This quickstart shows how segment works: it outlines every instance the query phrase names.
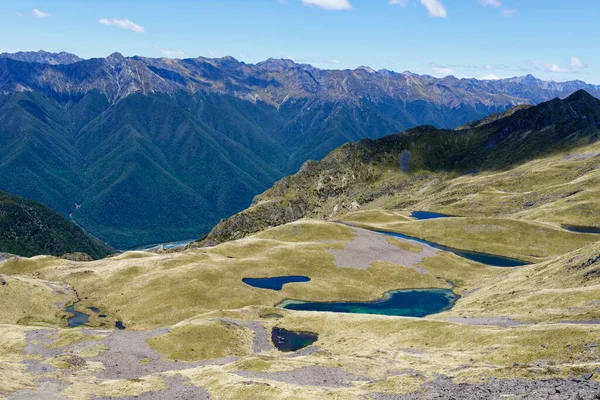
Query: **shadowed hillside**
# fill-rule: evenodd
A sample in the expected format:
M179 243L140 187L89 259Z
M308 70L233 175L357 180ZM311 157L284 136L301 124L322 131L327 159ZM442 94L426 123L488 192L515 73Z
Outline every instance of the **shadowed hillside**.
M68 253L85 253L95 259L99 259L115 252L111 248L100 241L84 232L81 228L52 210L36 202L0 191L0 252L29 257L40 255L48 255L61 256Z

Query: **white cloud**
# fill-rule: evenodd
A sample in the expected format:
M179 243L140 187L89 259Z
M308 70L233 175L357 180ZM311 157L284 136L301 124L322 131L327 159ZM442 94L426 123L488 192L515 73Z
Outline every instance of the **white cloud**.
M33 9L32 12L32 16L38 18L46 18L52 16L50 15L52 14L41 11L38 9Z
M455 73L454 69L448 66L438 65L431 63L429 65L434 72L445 76L450 75L454 75Z
M572 72L571 70L564 68L552 63L545 63L535 60L531 61L527 61L527 64L539 71L547 72L562 73Z
M588 68L586 67L588 66L579 59L579 58L572 56L570 59L570 64L571 68L578 69Z
M348 0L302 0L303 4L310 6L316 6L328 10L349 10L353 8Z
M482 77L476 79L485 80L497 80L504 79L507 77L502 77L495 74L489 74Z
M394 5L398 5L403 8L407 7L410 1L411 0L389 0L389 4Z
M160 49L161 53L166 57L173 58L181 58L185 56L185 52L183 50L179 49Z
M130 30L134 32L142 33L146 31L144 27L134 23L127 19L108 19L104 18L99 20L100 24L111 26L115 26L126 30Z
M339 60L335 59L330 59L325 61L326 63L331 64L338 65L342 63Z
M491 7L497 8L501 6L503 4L498 0L478 0L481 5L488 7L488 6Z
M446 9L440 0L420 0L421 4L426 8L430 17L447 18L447 13Z
M501 15L508 18L516 16L519 14L518 10L514 9L506 9L501 12Z

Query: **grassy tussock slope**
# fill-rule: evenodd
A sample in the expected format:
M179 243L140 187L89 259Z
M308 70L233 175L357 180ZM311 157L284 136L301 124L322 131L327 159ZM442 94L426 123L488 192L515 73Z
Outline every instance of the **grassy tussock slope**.
M589 320L600 318L600 309L597 302L600 296L600 243L595 243L546 262L516 269L499 279L491 279L486 285L457 303L456 307L447 314L469 316L509 315L516 319L532 321Z
M481 265L447 253L425 258L419 266L425 269L424 273L415 268L381 261L375 255L368 269L345 268L336 266L331 250L343 250L356 233L354 229L340 224L310 220L305 220L269 230L252 237L207 249L160 255L138 252L125 253L116 257L89 263L79 263L65 260L40 258L39 268L35 267L35 259L10 260L0 265L0 272L27 270L48 279L62 280L72 285L83 300L79 305L82 309L91 306L98 307L112 318L122 320L128 328L138 329L167 326L206 311L239 308L251 305L273 306L287 298L324 301L351 300L361 301L378 299L387 291L405 288L449 288L447 280L458 284L457 292L468 290L505 271ZM312 282L285 285L281 292L253 288L241 282L244 277L262 277L306 274ZM390 245L394 252L414 254L416 246L398 247ZM385 244L387 237L381 237Z
M372 223L364 219L360 219L360 226L372 229L396 232L442 244L451 247L460 249L499 255L535 262L543 261L569 252L598 241L599 237L593 234L585 234L570 232L552 224L512 219L490 218L448 218L417 221L405 221L387 213L375 217ZM342 217L342 221L351 222L356 220L354 212ZM377 211L370 211L374 216Z

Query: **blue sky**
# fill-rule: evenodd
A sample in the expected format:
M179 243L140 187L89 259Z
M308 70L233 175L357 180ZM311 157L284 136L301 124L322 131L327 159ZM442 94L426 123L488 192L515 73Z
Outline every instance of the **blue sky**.
M451 74L460 77L488 78L518 76L531 73L540 78L561 81L577 79L600 84L600 54L597 50L600 37L600 4L597 0L356 0L138 0L0 0L0 52L27 50L69 51L85 58L106 56L115 51L128 55L183 57L216 57L230 55L246 62L254 63L271 57L286 58L324 68L354 68L361 65L440 76Z

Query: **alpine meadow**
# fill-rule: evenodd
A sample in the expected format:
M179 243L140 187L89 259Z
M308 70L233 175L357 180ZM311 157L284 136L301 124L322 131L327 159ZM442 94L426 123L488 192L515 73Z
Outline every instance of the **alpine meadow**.
M589 400L600 399L600 56L596 53L600 9L592 0L572 3L507 0L375 0L147 1L142 3L112 0L99 2L6 0L0 6L0 109L0 389L0 400L210 399L467 400Z

